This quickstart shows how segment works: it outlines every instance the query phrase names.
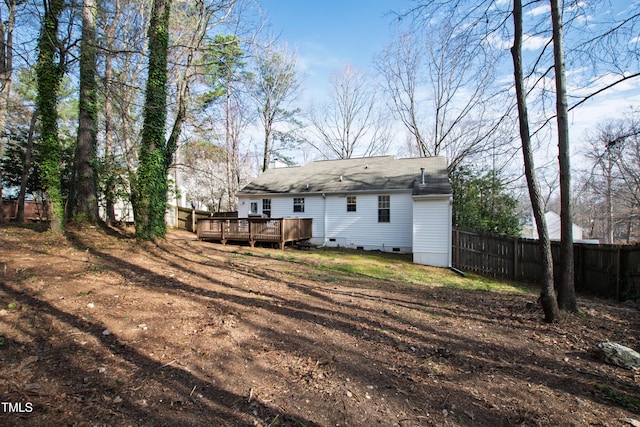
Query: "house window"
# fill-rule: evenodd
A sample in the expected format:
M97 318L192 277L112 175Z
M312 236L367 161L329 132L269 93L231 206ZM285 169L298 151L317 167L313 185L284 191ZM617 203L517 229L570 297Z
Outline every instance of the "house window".
M346 202L347 204L347 212L356 212L356 196L347 196Z
M251 202L250 205L250 213L254 215L256 215L258 212L258 203L256 202Z
M263 215L267 217L271 217L271 199L262 199L262 211Z
M297 212L302 213L304 212L304 198L294 198L293 201L293 212Z
M386 223L390 222L390 195L382 195L378 197L378 222L386 222Z

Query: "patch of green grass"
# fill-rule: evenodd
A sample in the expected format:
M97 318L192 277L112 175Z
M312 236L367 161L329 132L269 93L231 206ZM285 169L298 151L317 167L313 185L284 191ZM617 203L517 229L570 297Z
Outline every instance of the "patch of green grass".
M16 310L18 307L18 303L14 302L10 302L12 303L9 303L7 307L12 310Z
M442 286L455 289L488 292L499 292L535 296L540 291L536 288L518 283L468 274L465 278L445 268L438 268L414 264L411 255L326 248L325 249L301 253L294 253L289 256L289 261L305 265L327 274L319 275L320 280L342 274L358 277L369 278L399 283L434 286Z
M109 271L110 269L106 264L100 263L95 264L91 265L90 270L94 272L100 272Z
M612 388L611 387L597 384L596 387L603 395L606 399L610 401L616 405L628 409L635 410L640 409L640 401L637 399L625 393Z

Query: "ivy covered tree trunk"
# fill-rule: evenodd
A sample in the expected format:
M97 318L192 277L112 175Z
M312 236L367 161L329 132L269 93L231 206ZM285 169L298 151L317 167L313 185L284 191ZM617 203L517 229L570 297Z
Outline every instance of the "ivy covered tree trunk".
M43 188L50 206L49 217L51 230L55 232L62 232L64 224L64 205L61 187L60 171L61 153L58 131L58 125L57 98L63 73L62 58L56 64L56 55L59 47L58 35L59 19L64 7L64 0L50 0L45 2L45 11L38 43L38 59L36 67L37 87L37 107L40 115L41 127L41 140L40 144L41 160L41 168Z
M97 83L95 78L96 56L96 48L95 41L96 37L95 20L96 7L95 0L85 0L82 9L83 24L80 57L80 89L78 141L76 151L76 173L75 192L72 213L72 218L77 221L86 221L94 224L98 219L98 210L96 186L96 174L95 167L96 163L97 103Z
M166 99L167 69L168 31L171 0L154 0L149 30L149 63L142 136L135 189L133 198L136 234L137 238L143 240L152 240L158 237L163 237L166 233L165 215L168 189L167 172L174 154L166 142L165 129L167 116Z

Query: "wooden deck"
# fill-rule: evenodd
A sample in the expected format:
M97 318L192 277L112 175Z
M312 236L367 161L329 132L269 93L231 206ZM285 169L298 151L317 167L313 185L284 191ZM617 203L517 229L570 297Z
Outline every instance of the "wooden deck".
M286 243L306 240L312 238L312 218L306 218L199 218L197 222L197 235L200 240L207 240L220 241L223 245L230 241L238 241L247 242L253 247L256 242L266 242L277 243L282 250Z

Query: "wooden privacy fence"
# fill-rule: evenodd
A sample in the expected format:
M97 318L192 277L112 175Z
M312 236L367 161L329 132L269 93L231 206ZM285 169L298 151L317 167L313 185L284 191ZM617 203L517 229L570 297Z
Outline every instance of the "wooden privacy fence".
M312 218L264 218L252 217L250 218L200 218L197 222L197 237L202 240L218 240L224 244L228 241L247 241L253 247L256 242L267 242L278 243L280 248L284 248L285 243L310 239L312 235Z
M452 265L459 269L485 275L506 278L518 281L538 282L541 276L540 248L537 240L491 235L469 230L454 228L452 239ZM640 298L640 245L612 245L575 243L574 250L575 286L577 291L623 300ZM552 242L552 250L554 265L560 264L560 242ZM556 284L559 278L555 276Z
M24 219L32 221L48 221L47 210L45 205L43 202L34 200L24 200ZM2 200L2 207L5 219L12 220L16 219L18 207L18 200Z
M177 228L187 230L195 233L197 229L197 221L201 218L232 218L237 217L237 212L211 212L192 209L181 207L177 207Z

